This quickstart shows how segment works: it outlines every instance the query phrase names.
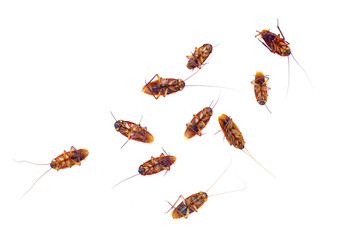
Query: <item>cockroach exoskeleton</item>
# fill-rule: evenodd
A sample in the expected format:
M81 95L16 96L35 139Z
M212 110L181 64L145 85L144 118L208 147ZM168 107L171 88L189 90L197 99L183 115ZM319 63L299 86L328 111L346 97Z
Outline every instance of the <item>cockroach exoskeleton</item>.
M143 175L143 176L155 174L164 170L166 170L166 175L167 171L170 171L170 166L175 163L176 159L177 158L168 154L163 150L164 151L166 155L165 156L162 152L159 157L151 157L151 159L145 162L141 165L140 166L138 170L138 173L121 181L115 185L114 184L113 188L120 184L121 183L130 179L138 175Z
M286 96L287 94L289 89L290 81L290 64L289 55L291 55L296 63L297 63L304 72L308 79L311 86L311 81L308 75L305 70L294 57L292 52L290 49L289 45L290 43L286 41L284 36L279 26L279 22L277 19L277 27L280 33L281 34L276 34L271 32L268 30L257 31L258 33L254 36L256 37L260 36L258 39L269 51L275 54L288 57L288 84Z
M203 130L210 120L211 117L213 113L213 109L216 105L219 100L220 96L219 94L219 97L213 107L211 107L211 103L209 107L206 107L195 115L193 115L193 120L192 118L191 122L186 124L187 127L185 132L184 135L188 140L196 135L202 136L200 135L202 135L201 131Z
M218 117L218 120L221 128L225 136L225 137L230 145L241 150L250 157L267 172L274 177L274 175L255 159L245 147L245 142L243 137L242 134L239 129L236 125L231 118L224 114L222 114L222 115Z
M50 169L49 169L38 178L29 189L25 192L21 198L23 198L33 187L46 173L52 169L54 169L58 171L61 169L70 168L75 165L81 165L81 161L82 161L87 157L89 153L87 149L76 149L76 148L72 146L68 152L64 151L64 153L58 156L51 161L50 165ZM27 161L15 161L18 162L24 162L36 165L49 165L47 164L40 164Z
M152 134L148 132L146 127L142 127L139 122L139 124L138 124L128 121L121 120L117 120L110 110L111 114L115 120L116 121L114 125L115 129L119 132L124 136L128 138L126 142L123 144L121 148L125 146L126 143L130 140L134 140L140 142L147 143L151 143L155 140Z
M166 97L168 95L181 91L185 88L185 81L186 81L196 74L200 69L194 73L184 80L183 80L179 78L178 79L172 78L163 78L158 75L159 74L155 74L153 78L143 86L142 90L145 94L152 95L155 99L159 99L160 96ZM226 89L240 92L239 91L235 89L224 87L219 86L201 85L187 85L188 87L190 86L205 87L212 87L222 89ZM157 78L157 80L153 79Z
M230 167L231 163L229 165L224 171L217 179L205 192L201 191L190 196L186 198L184 198L181 194L178 198L174 204L172 204L168 202L171 206L171 208L165 213L167 213L173 209L172 215L173 219L179 219L183 217L187 219L190 214L194 212L198 212L198 210L208 199L208 198L216 195L220 195L234 192L243 191L246 187L245 181L244 183L244 187L241 189L230 191L227 192L214 194L209 196L207 193L219 180L227 170ZM176 203L181 199L182 201L179 205L175 207Z
M271 112L267 106L266 104L268 95L267 91L271 89L266 85L269 80L269 77L261 72L256 72L255 76L255 80L254 80L250 83L254 85L254 89L255 95L257 102L261 105L265 105L269 112L271 113Z
M213 47L211 44L205 44L198 48L196 46L194 51L191 55L185 56L189 59L187 64L187 68L191 70L197 68L201 69L202 66L209 56L211 54Z
M175 93L184 89L185 85L185 84L184 80L180 79L168 78L163 78L158 75L158 74L154 74L156 75L143 87L143 92L146 94L154 96L155 99L157 99L161 96L166 97L167 95ZM154 80L155 77L157 77L157 80Z

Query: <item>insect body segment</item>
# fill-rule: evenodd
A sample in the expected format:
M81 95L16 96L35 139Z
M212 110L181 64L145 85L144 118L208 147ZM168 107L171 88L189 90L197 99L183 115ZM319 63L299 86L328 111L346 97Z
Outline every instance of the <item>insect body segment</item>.
M164 170L168 171L170 170L170 166L175 163L176 159L176 157L166 154L165 156L162 152L159 157L153 158L155 157L150 157L152 158L141 165L140 166L138 170L138 174L136 174L123 180L116 184L113 188L120 184L121 183L140 174L141 175L145 176L146 175L151 175L155 174Z
M185 86L185 82L184 81L180 79L168 78L163 78L156 74L143 88L143 92L146 94L154 96L155 99L157 99L161 96L166 97L166 95L172 94L179 91L183 90ZM157 80L154 80L155 77L157 77Z
M121 148L130 140L133 140L145 143L151 143L155 140L154 139L153 135L149 132L148 132L146 127L143 127L139 124L134 123L129 121L120 120L116 120L116 119L112 113L110 112L116 121L114 125L115 129L119 132L124 136L128 138L128 140L126 141Z
M271 89L272 88L267 87L266 83L268 82L269 78L266 76L261 72L256 72L255 76L255 80L250 83L254 85L255 98L256 96L257 102L261 105L265 105L266 107L267 97L268 96L267 91ZM271 113L269 109L268 109L270 113Z
M193 54L192 52L192 55L188 55L187 58L189 59L187 64L187 68L192 70L196 68L202 69L201 68L202 66L211 53L213 48L211 44L205 44L202 46L198 48L196 46Z

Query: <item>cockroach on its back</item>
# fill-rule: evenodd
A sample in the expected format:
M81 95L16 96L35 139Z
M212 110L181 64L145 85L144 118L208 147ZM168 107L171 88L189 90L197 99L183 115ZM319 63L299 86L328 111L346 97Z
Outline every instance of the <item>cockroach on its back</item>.
M151 157L151 159L145 162L141 165L139 166L138 173L121 181L115 185L114 186L113 188L125 181L138 175L144 175L142 176L148 175L152 175L162 171L166 170L166 172L170 170L170 166L175 163L176 159L177 158L168 154L164 151L166 155L165 156L162 152L159 157L153 158L155 157Z
M281 34L276 34L271 32L268 30L257 31L258 33L254 36L256 37L260 36L258 39L269 51L275 54L288 57L288 81L287 94L289 89L290 81L290 64L289 55L291 55L296 63L297 63L304 72L308 79L311 86L311 82L309 77L305 70L297 61L294 57L291 50L290 49L289 45L290 43L286 41L284 36L279 26L279 22L277 19L277 27L280 33Z
M117 120L114 115L110 112L115 120L116 121L114 125L115 129L119 132L124 136L128 138L128 140L123 144L121 148L130 140L134 140L140 142L147 143L151 143L155 140L151 133L148 132L146 127L142 127L140 124L136 124L132 122L128 121L121 120Z
M274 175L269 171L255 159L245 147L245 142L243 137L242 134L239 129L236 125L231 118L224 114L222 114L222 115L218 117L218 120L221 128L225 136L225 137L230 145L241 150L250 157L267 172L274 177ZM245 149L246 151L242 150Z
M244 187L244 188L227 192L222 193L214 194L210 196L207 193L219 180L231 165L231 161L228 166L224 171L217 179L205 192L201 191L197 193L191 195L185 199L181 194L178 198L174 204L172 204L168 202L171 206L171 207L166 213L173 209L172 215L173 219L179 219L183 217L187 219L190 214L194 212L197 212L200 207L207 201L208 197L229 193L241 191L245 189L246 187L246 183ZM175 207L176 203L181 199L182 199L182 201L179 205Z
M200 135L202 135L201 131L203 130L210 120L211 117L213 113L213 110L212 110L216 105L219 99L218 99L212 108L210 107L212 106L206 107L195 115L193 115L193 120L192 118L191 122L186 124L187 127L185 132L184 135L188 140L196 135L202 136Z
M165 97L170 94L183 90L185 86L185 82L181 79L167 78L163 78L158 75L158 74L154 74L156 75L143 87L143 92L146 94L154 96L155 99L157 99L161 96ZM157 80L153 81L156 76Z
M261 72L256 72L255 76L255 80L250 83L254 85L255 98L256 96L257 102L261 105L265 105L269 112L271 113L271 112L267 106L266 104L267 100L267 95L268 97L267 91L271 89L272 88L267 87L266 83L268 82L269 78L266 76Z
M52 169L54 169L58 171L61 169L70 168L75 165L81 165L81 161L82 161L87 157L89 153L87 149L76 149L76 148L72 146L68 152L64 151L64 153L59 155L51 161L50 165L50 169L49 169L38 178L28 190L24 193L22 197L24 197L33 187L46 173ZM16 161L19 162L25 162L36 165L49 165L47 164L40 164L34 163L27 161Z
M197 68L201 69L202 66L211 53L213 48L211 44L205 44L198 48L196 46L194 51L191 55L185 56L189 59L187 64L187 68L191 70Z
M184 80L183 80L179 78L178 79L172 78L163 78L156 74L154 76L151 80L144 85L142 89L143 93L150 95L152 95L155 99L159 99L160 96L166 97L168 95L181 91L185 88L185 81L186 81L196 74L200 69L194 73ZM226 89L235 91L239 91L238 90L230 88L218 86L202 85L191 85L189 86L209 87L213 87L221 89ZM157 80L153 79L157 78Z

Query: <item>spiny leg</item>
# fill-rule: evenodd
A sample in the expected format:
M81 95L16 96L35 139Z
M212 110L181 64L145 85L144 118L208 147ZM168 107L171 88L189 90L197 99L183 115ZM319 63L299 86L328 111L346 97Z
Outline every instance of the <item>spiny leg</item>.
M277 27L283 38L285 39L285 38L279 26L279 21L277 18Z
M174 204L169 203L171 202L165 201L168 202L172 207L166 212L165 213L165 214L172 210L172 209L177 208L175 206L180 199L181 197L184 204L187 204L185 202L185 198L181 195L180 195Z
M156 76L160 82L161 78L160 77L158 74L155 74L153 78L152 78L147 84L145 79L146 86L150 92L154 92L149 88L149 85L153 80ZM159 97L159 96L156 97L153 93L152 96L156 99L160 98Z

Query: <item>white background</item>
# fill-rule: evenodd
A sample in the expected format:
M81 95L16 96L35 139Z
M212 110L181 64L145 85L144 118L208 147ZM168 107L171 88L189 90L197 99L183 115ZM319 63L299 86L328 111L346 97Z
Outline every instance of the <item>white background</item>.
M253 1L249 3L230 1L0 1L0 105L1 111L0 138L1 157L0 178L1 194L0 203L0 239L170 239L290 239L359 239L360 165L357 147L359 130L358 102L359 76L359 17L355 1L297 1ZM185 125L193 115L219 97L220 89L188 86L181 92L157 100L141 92L142 86L157 73L163 77L184 79L192 73L186 66L186 56L205 43L216 44L208 64L197 74L187 81L187 85L213 85L234 88L242 92L222 90L212 118L202 136L188 140L183 136ZM170 213L164 214L181 193L186 197L199 191L205 191L215 180L232 160L231 167L217 184L209 191L209 195L243 188L242 178L248 186L244 191L209 198L199 211L190 215L188 219L173 220ZM295 57L306 70L312 81L313 88L300 68L291 58L291 81L289 93L286 98L288 58L272 54L255 38L256 30L269 29L277 34L276 22L277 18ZM19 198L48 167L17 163L12 160L24 160L46 164L72 146L89 149L90 154L81 166L59 171L50 170L24 198ZM217 119L223 113L230 115L243 133L247 148L255 158L277 176L275 180L241 151L229 146L220 130ZM139 165L162 152L163 148L178 159L166 175L138 176L112 189L115 183L136 173ZM155 136L155 142L148 144L131 141L120 150L126 138L114 130L111 111L119 119L142 123ZM272 114L256 102L251 83L257 70L270 76L268 105Z

